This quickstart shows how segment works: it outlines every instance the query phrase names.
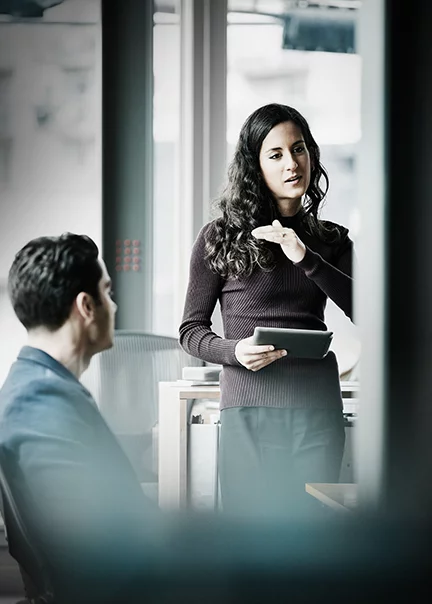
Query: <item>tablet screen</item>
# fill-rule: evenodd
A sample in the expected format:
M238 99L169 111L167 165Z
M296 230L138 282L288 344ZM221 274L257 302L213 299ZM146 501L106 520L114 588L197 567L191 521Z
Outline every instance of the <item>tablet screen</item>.
M322 359L327 353L333 337L333 332L326 331L299 329L281 328L273 328L257 326L254 331L253 344L260 345L273 345L277 349L285 349L290 357Z

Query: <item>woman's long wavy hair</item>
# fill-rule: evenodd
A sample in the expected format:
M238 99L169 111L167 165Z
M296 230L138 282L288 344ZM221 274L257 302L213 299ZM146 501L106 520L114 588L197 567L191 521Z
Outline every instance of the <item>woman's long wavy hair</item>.
M206 242L206 258L211 269L225 278L236 278L249 276L257 266L264 270L271 270L275 263L274 255L271 249L271 244L253 237L250 232L256 227L268 224L280 216L276 201L268 188L262 175L259 160L262 143L269 132L278 124L290 121L300 127L310 155L311 177L301 211L302 221L308 231L322 240L330 242L337 237L337 232L318 219L318 212L328 190L329 180L326 170L320 162L320 150L310 131L307 121L296 109L282 104L269 104L258 109L250 115L242 126L232 162L229 167L227 184L220 198L216 202L216 210L222 215L215 220ZM320 185L321 179L325 180L323 189Z

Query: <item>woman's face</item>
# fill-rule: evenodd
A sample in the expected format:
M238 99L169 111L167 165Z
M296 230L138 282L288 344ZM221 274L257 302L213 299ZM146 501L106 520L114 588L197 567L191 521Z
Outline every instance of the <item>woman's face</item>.
M309 186L311 175L310 155L305 143L301 128L291 121L287 121L277 125L268 133L263 142L260 151L259 159L261 171L266 183L276 200L282 215L289 215L296 212L300 205L302 197L306 192Z

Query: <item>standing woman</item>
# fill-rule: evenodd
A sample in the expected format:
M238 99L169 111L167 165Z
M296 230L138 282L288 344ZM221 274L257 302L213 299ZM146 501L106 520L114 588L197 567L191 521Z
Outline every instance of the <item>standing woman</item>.
M304 117L296 109L280 104L269 104L258 109L244 122L228 173L228 183L219 201L220 216L202 227L192 250L189 282L180 332L180 344L189 354L209 362L223 365L220 382L221 433L219 455L220 484L223 510L236 515L285 515L304 511L313 500L305 491L305 482L338 482L345 440L339 374L336 356L330 351L322 360L291 358L285 351L251 344L255 326L326 330L324 315L327 298L331 299L352 319L352 264L353 246L345 227L319 219L319 210L330 181L320 161L320 152ZM211 330L211 316L219 299L224 333L223 338Z

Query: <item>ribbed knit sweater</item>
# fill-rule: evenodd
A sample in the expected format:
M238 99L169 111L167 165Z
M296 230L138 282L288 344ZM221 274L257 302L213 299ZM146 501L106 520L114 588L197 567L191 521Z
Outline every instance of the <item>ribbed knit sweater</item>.
M191 256L189 282L185 303L183 319L179 331L181 345L186 352L207 362L223 365L220 380L221 394L220 409L239 406L258 406L337 409L342 407L339 374L336 358L332 350L321 360L284 357L253 373L240 364L235 355L235 348L239 340L252 336L255 326L326 330L324 315L327 298L331 299L352 319L352 267L353 245L346 228L335 224L342 236L338 244L326 244L306 232L300 220L300 216L280 218L282 225L293 229L306 246L306 255L300 263L294 263L285 256L279 244L271 244L276 260L276 267L269 272L256 267L250 277L226 280L211 270L205 259L205 238L213 226L213 222L206 224L201 230L194 244ZM220 303L224 338L211 330L211 318L218 299Z

